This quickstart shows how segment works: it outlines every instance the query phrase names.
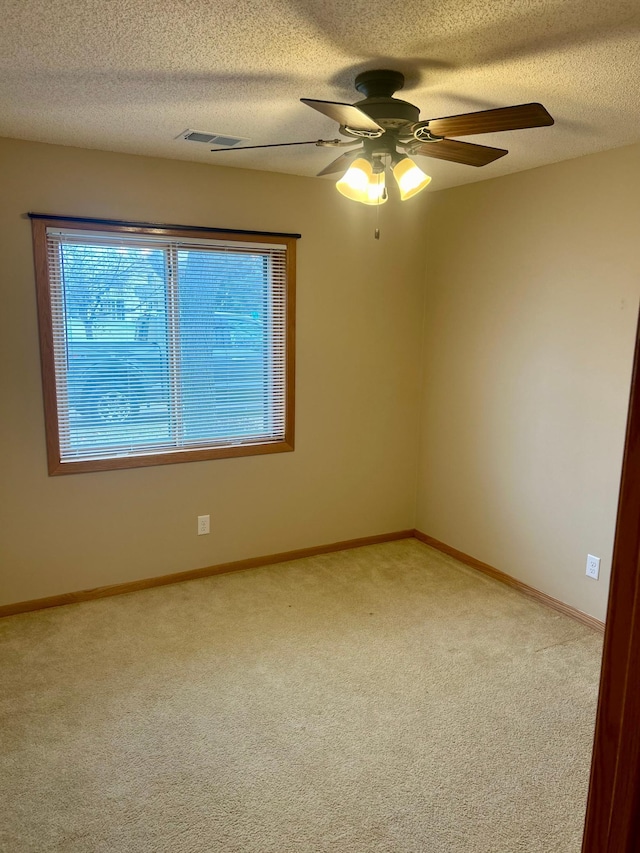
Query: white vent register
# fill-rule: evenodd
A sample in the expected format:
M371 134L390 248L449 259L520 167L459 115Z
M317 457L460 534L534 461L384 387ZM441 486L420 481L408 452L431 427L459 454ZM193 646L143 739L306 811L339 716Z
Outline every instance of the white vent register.
M248 138L233 136L225 134L187 129L176 137L176 139L205 144L220 148L229 148L234 147L243 142L247 142Z

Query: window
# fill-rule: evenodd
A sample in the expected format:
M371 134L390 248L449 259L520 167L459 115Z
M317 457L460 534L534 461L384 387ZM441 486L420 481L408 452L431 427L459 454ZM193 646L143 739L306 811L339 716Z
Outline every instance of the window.
M46 217L32 214L38 298L49 473L61 474L293 450L294 286L296 235L259 234Z

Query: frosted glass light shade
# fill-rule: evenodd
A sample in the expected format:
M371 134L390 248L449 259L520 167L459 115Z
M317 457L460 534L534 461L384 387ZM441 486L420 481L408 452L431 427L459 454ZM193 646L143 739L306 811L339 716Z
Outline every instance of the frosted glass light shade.
M404 201L418 193L430 183L431 177L427 175L408 157L404 157L393 166L393 173L398 185L400 192L400 198Z
M366 203L372 203L368 201L369 183L373 175L372 164L367 160L361 157L354 161L341 179L337 181L336 187L341 194L350 199Z

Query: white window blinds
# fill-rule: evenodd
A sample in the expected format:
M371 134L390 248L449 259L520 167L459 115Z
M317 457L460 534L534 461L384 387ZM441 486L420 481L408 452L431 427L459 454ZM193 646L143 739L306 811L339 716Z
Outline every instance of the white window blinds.
M157 236L151 234L46 227L46 244L60 463L177 453L204 448L259 445L284 441L286 425L287 364L287 244Z

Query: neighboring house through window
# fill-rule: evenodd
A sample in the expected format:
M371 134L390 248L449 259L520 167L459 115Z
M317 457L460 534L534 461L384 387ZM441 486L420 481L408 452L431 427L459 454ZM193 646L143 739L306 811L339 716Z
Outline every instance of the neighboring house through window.
M240 233L198 228L154 226L32 215L38 296L49 473L58 474L293 450L294 295L296 235Z

